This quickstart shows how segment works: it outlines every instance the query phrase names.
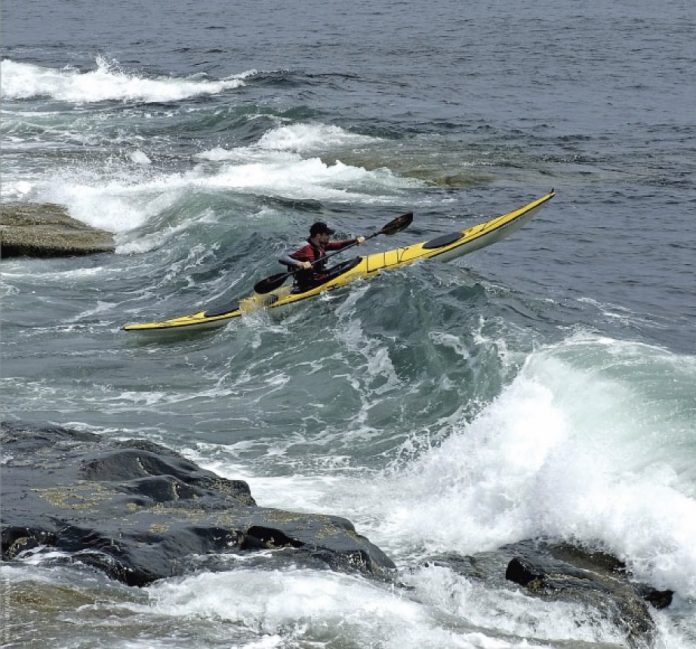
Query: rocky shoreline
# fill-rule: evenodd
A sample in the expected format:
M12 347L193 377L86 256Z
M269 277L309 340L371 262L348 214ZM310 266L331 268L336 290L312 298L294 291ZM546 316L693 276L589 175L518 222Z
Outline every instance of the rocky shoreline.
M34 257L55 257L85 255L98 253L113 252L115 248L113 237L111 233L87 225L71 217L63 207L50 203L0 203L0 253L3 259L23 256Z
M128 585L143 586L161 578L187 574L191 556L236 552L251 552L271 548L293 548L295 555L333 569L353 570L379 577L395 567L382 551L356 532L351 522L338 517L295 513L257 506L245 482L228 480L204 470L171 450L144 440L109 441L97 435L51 426L40 427L6 423L0 429L0 440L5 458L2 479L2 558L8 561L26 550L43 544L75 555L79 561L95 566Z
M23 552L43 546L65 552L71 561L87 564L130 586L143 586L159 579L206 570L230 570L231 563L220 560L226 555L271 552L277 565L296 565L357 573L402 587L398 571L389 556L357 532L350 521L336 516L300 513L257 506L245 481L225 479L201 468L174 451L145 440L114 441L101 436L50 425L9 422L0 424L2 452L1 536L3 561L20 560ZM493 588L520 589L529 596L576 603L593 610L622 630L631 646L649 646L655 628L649 607L664 608L671 603L672 593L634 582L625 565L613 556L549 540L529 540L471 556L440 555L429 558L422 566L443 566L464 577Z

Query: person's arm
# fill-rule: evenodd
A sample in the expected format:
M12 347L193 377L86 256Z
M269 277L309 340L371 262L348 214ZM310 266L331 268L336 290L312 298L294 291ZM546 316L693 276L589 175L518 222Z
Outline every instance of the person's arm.
M283 254L278 260L279 263L285 265L289 267L298 267L298 268L302 267L302 262L293 258L288 254Z
M331 241L327 244L326 249L329 250L339 250L350 245L356 244L361 245L364 241L366 237L360 236L354 239Z
M311 268L311 260L309 255L309 251L307 251L308 245L292 253L287 253L283 255L278 259L278 262L291 268L303 269L307 269Z

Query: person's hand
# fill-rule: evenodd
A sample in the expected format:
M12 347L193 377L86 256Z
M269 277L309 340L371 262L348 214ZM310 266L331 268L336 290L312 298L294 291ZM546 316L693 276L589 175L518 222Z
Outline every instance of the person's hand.
M359 246L360 245L365 242L365 237L361 235L356 238L356 241Z
M304 270L308 270L312 268L312 266L311 262L307 261L301 261L299 264L299 268L303 269Z

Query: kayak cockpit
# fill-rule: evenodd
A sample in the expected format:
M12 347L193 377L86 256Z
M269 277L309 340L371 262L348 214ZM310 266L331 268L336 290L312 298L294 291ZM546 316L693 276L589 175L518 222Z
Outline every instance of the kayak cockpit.
M331 281L354 268L362 261L362 257L359 256L352 259L335 265L325 271L321 280L311 285L300 288L298 285L294 286L292 290L292 295L300 294L312 291L318 287L323 285Z

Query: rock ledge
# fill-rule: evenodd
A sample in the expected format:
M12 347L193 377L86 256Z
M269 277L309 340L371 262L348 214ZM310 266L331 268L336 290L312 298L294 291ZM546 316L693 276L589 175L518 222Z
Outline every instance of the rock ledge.
M187 574L202 567L209 569L230 569L219 559L226 554L249 554L272 549L280 565L302 565L361 573L382 578L389 576L395 564L378 548L356 532L350 521L339 517L298 513L256 506L246 482L226 479L204 470L177 453L144 440L112 441L97 435L70 430L57 426L35 426L18 423L0 423L0 441L3 451L1 543L3 560L12 560L28 550L44 546L66 552L70 559L94 566L128 585L142 586L161 578Z
M52 257L83 255L114 251L114 241L111 233L87 225L70 217L62 206L49 203L40 204L24 203L9 203L0 205L0 238L1 254L4 259L21 256L40 257Z

